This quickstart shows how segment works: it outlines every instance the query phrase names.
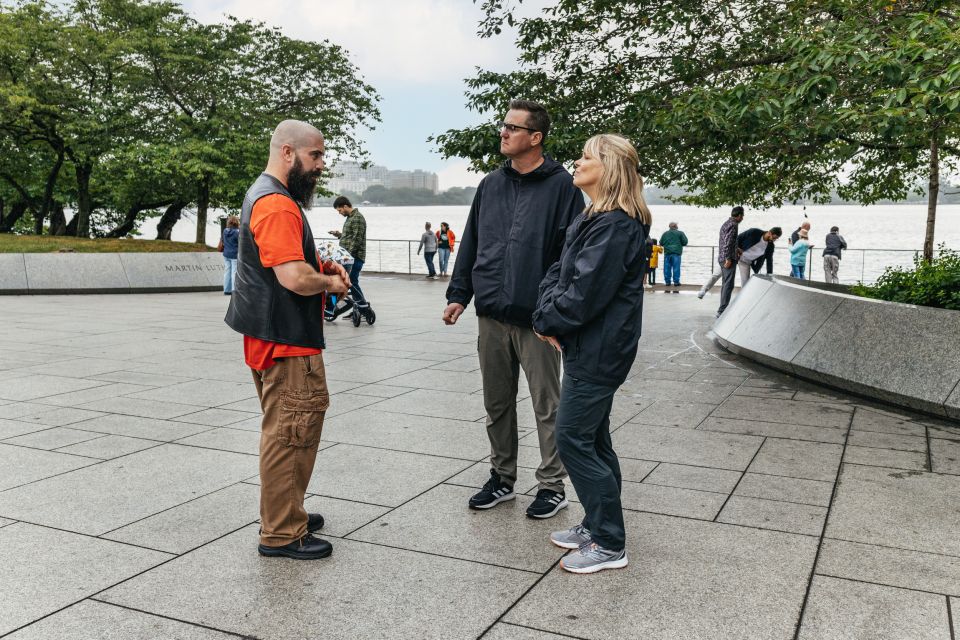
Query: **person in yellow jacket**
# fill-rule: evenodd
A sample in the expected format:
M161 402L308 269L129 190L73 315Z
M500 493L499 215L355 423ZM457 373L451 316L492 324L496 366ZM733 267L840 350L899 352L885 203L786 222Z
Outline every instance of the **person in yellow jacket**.
M653 238L649 240L651 241L650 253L650 257L648 273L648 282L651 286L656 284L656 271L659 265L659 257L663 250L662 246L659 245L657 239Z

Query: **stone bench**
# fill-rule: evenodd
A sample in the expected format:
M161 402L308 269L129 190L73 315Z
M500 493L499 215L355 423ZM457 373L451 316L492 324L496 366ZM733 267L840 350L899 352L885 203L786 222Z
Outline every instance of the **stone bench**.
M215 252L184 252L180 253L48 253L0 254L0 294L145 293L150 292L216 291L222 288L224 268L222 255Z
M848 287L816 283L777 276L752 277L712 328L715 338L726 349L776 369L813 381L886 402L960 420L960 312L868 299L850 294Z

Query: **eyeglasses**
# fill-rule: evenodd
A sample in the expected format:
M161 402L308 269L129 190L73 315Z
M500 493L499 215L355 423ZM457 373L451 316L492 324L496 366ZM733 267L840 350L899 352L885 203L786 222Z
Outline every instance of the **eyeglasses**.
M535 132L539 132L539 130L527 127L512 124L504 122L500 122L499 124L501 132L505 130L510 133L515 133L519 130L527 131L532 133Z

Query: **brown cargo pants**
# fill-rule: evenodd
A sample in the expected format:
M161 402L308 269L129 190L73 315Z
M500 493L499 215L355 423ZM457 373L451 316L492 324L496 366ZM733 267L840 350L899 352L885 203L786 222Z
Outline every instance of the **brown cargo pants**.
M539 488L563 492L566 473L557 451L555 439L555 423L560 394L560 378L561 356L553 347L537 338L533 330L505 323L481 315L479 322L478 353L482 377L487 431L491 447L491 466L506 483L513 486L517 479L518 431L517 398L520 368L524 371L530 392L537 426L541 462L535 474Z
M303 503L317 454L325 413L329 406L329 397L322 354L308 356L297 356L278 359L275 365L263 371L252 370L263 413L260 443L259 465L261 485L260 511L261 519L261 544L268 546L284 546L307 535L307 515Z

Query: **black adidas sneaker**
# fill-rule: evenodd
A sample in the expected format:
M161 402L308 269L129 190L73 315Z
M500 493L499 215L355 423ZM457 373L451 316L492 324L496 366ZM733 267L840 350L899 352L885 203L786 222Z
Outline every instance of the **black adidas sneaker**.
M490 472L491 477L479 492L471 497L468 504L471 509L489 509L502 502L515 499L515 495L513 487L502 482L499 476L492 468Z
M547 489L542 489L537 492L535 500L531 503L526 512L527 516L532 518L543 519L549 518L555 515L562 509L568 507L568 502L565 497L564 493L554 491Z

